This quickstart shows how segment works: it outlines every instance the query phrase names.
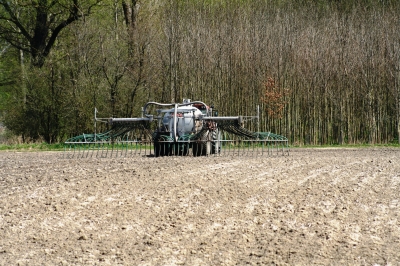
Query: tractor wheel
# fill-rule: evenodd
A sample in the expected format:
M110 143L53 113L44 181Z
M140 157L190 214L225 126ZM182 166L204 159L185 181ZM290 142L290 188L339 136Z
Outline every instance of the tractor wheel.
M208 131L206 131L201 137L198 141L199 142L194 143L192 148L193 156L209 156L207 155L211 154L211 146L210 135Z
M162 156L171 156L172 154L172 150L170 146L170 143L166 142L155 142L154 147L155 156L157 157Z
M165 155L161 153L161 145L160 143L155 141L154 144L154 156L156 157L163 156Z
M186 143L175 143L174 146L174 152L175 156L187 156L188 154L188 145L190 144Z
M154 153L155 157L164 156L171 156L172 154L171 144L168 142L164 142L163 140L165 139L161 136L158 136L154 142Z
M220 134L218 129L216 129L212 131L212 135L211 150L211 154L220 154L221 150Z
M193 156L199 156L203 155L200 153L202 153L201 144L199 143L194 143L192 147Z

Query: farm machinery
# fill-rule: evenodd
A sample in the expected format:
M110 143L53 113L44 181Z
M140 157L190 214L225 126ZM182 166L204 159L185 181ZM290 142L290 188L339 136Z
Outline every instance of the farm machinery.
M254 132L244 126L254 120L258 126L259 120L259 112L257 107L257 116L218 116L218 111L202 102L184 99L182 103L166 103L148 102L142 108L142 116L135 118L97 118L97 110L95 110L95 129L97 122L107 123L109 130L103 133L85 134L68 139L65 143L65 150L80 157L97 156L103 157L110 156L121 156L131 154L141 154L158 157L163 156L206 156L230 154L234 155L275 154L288 154L288 141L286 137L269 132Z

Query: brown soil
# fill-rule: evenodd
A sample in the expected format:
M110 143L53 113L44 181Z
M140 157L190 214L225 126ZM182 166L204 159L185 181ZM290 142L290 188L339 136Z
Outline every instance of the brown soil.
M0 152L0 265L252 265L262 264L297 265L398 265L400 261L400 149L295 149L287 156L261 157L222 157L192 158L170 157L166 158L140 157L101 159L62 159L59 152Z

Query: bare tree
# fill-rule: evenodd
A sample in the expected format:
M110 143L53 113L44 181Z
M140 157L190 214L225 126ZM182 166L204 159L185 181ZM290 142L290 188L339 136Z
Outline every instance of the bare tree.
M90 14L92 10L102 0L93 0L87 1L74 0L69 2L60 0L56 1L40 0L22 5L17 1L0 0L0 6L3 10L0 13L0 36L10 44L15 47L30 54L32 58L32 65L36 67L42 67L54 44L58 36L63 29L80 18Z

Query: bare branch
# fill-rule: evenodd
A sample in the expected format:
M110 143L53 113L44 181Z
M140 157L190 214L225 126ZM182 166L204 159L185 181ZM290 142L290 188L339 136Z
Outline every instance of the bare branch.
M24 36L29 40L33 39L32 38L31 36L25 28L19 21L17 17L11 9L7 1L2 0L1 2L0 0L0 4L3 5L7 12L10 16L11 18L8 20L10 21L16 25Z

